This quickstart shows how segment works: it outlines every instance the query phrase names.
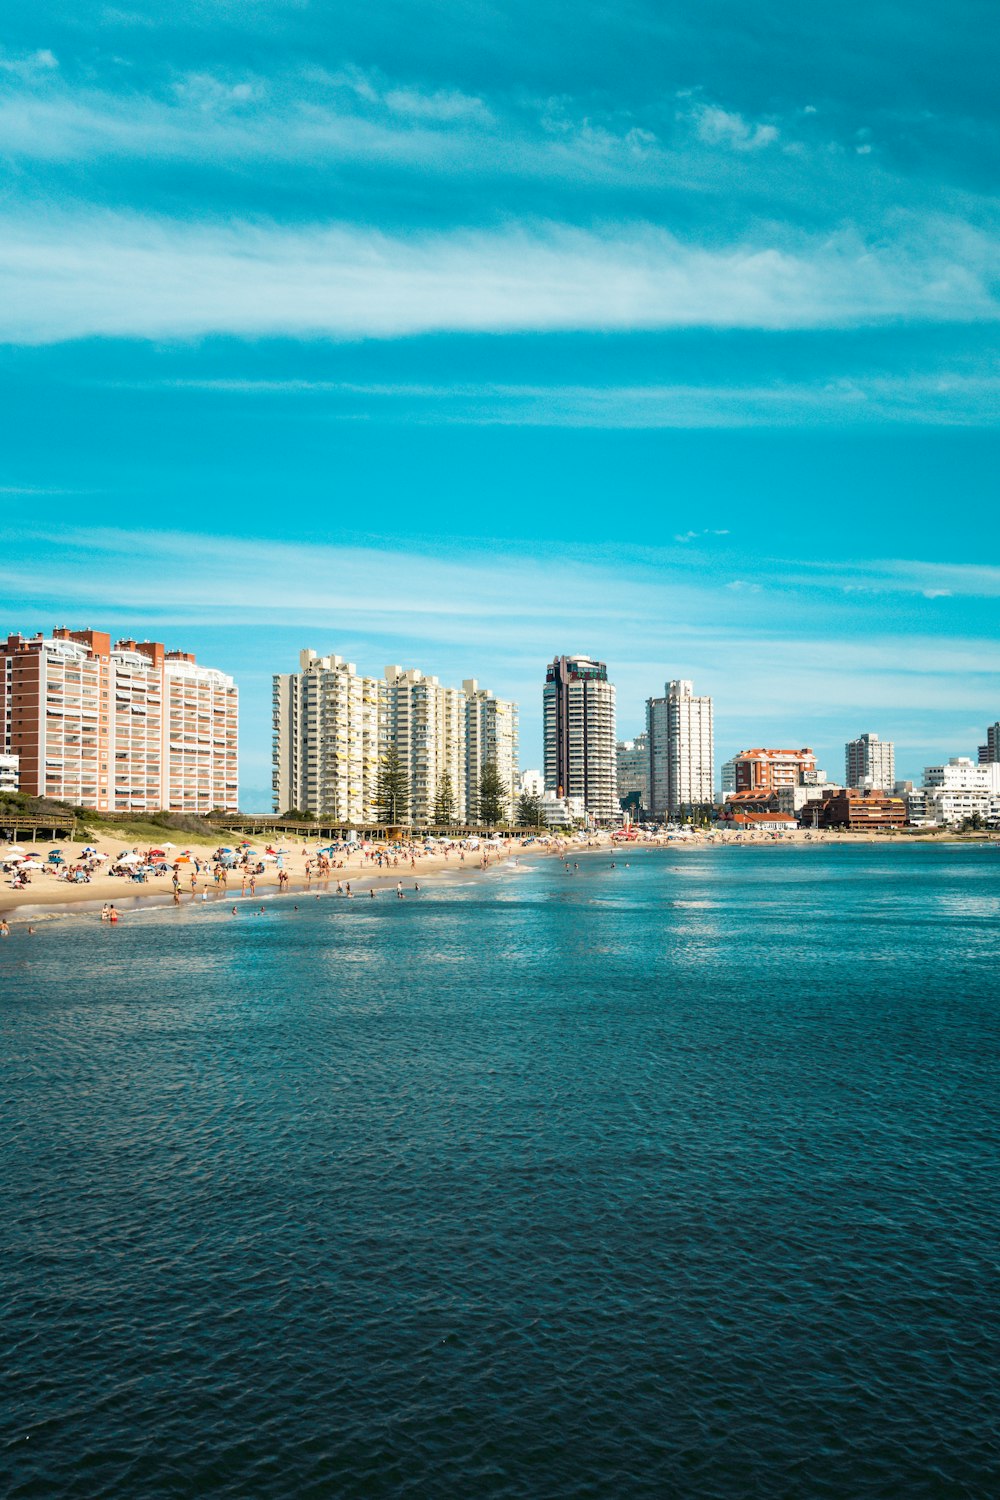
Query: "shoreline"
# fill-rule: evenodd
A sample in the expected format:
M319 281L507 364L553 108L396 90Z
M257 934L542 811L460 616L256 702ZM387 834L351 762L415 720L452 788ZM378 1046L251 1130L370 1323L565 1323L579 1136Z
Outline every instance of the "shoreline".
M102 907L111 903L122 914L173 908L182 911L228 903L237 907L282 896L299 899L337 893L337 882L356 887L352 897L370 899L369 890L391 891L399 880L406 887L446 875L482 875L522 858L577 858L601 853L626 856L653 848L678 853L692 849L846 847L859 844L914 848L930 844L1000 846L995 836L939 832L916 835L820 830L802 830L778 835L759 833L725 833L666 836L615 843L605 830L595 835L598 843L511 841L496 849L462 851L459 847L429 851L420 846L405 846L393 856L397 864L379 867L362 849L333 856L329 873L305 875L305 860L316 861L316 846L301 842L279 843L288 880L283 892L278 882L279 865L270 863L255 878L254 892L241 890L242 872L230 871L230 884L219 886L212 875L211 848L202 842L184 846L208 868L196 874L193 888L185 865L179 901L174 899L170 873L149 878L146 882L133 884L126 877L97 874L87 883L58 882L43 871L35 872L29 888L19 891L0 885L0 918L17 923L52 920L60 916L99 916ZM259 864L270 841L262 837L245 841L251 859ZM116 846L101 838L108 851Z
M199 842L184 847L209 867L195 874L193 887L185 865L178 901L174 899L171 873L134 883L124 877L96 873L87 883L62 882L42 871L34 872L30 885L21 891L0 885L0 919L16 923L52 920L61 916L97 916L105 905L113 905L122 916L142 911L175 909L183 912L225 904L240 907L287 897L290 903L317 896L336 895L338 882L352 888L352 899L370 899L369 890L394 893L398 881L409 895L414 885L437 880L446 875L484 875L522 856L550 856L558 852L556 847L511 840L510 847L470 850L428 851L416 845L395 854L396 864L379 866L361 850L334 855L328 874L305 873L306 859L316 862L316 846L303 843L276 846L286 849L284 871L289 877L283 890L278 881L279 865L271 863L254 876L255 890L244 890L242 872L231 869L227 885L216 884L212 871L211 849ZM253 861L259 863L270 841L261 838L246 841ZM105 852L116 847L102 837L98 842Z

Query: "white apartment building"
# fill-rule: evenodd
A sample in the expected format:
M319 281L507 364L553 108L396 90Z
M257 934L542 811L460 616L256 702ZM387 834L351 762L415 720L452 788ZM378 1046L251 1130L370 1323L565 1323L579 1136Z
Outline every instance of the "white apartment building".
M516 792L519 797L526 795L532 797L540 798L544 795L545 786L543 773L537 769L530 769L521 772L516 785Z
M958 823L976 813L990 823L1000 818L1000 762L977 764L967 757L955 757L943 764L925 767L923 792L927 818L945 824Z
M638 795L640 808L649 808L649 760L648 733L644 730L637 735L634 740L618 740L616 748L616 761L617 793L620 803L630 796Z
M849 788L872 790L891 791L895 783L894 746L892 742L881 741L877 734L865 733L845 745L845 785Z
M313 650L300 651L298 673L275 675L273 693L273 797L276 812L292 808L349 825L369 825L377 820L376 796L380 759L386 741L387 689L382 680L357 674L356 666L335 655L321 657Z
M464 823L467 818L467 763L465 737L465 696L462 691L445 687L434 676L427 676L418 670L391 666L384 669L387 688L387 726L389 739L395 747L409 779L410 797L409 822L430 825L436 821L435 808L444 777L450 781L456 823Z
M647 699L647 729L650 763L650 809L655 817L676 816L686 807L714 801L714 750L713 701L711 697L694 695L692 681L674 680L665 684L664 697Z
M466 809L468 820L473 823L478 818L479 784L484 767L491 763L495 765L506 792L507 804L505 817L511 819L517 793L519 733L518 726L518 705L511 701L496 698L493 693L480 687L474 678L462 681L465 698L466 766Z
M545 792L540 800L541 820L546 827L557 829L569 829L583 825L588 821L583 797L578 796L562 797L552 792Z
M102 632L55 630L51 638L11 636L0 648L0 722L4 727L3 752L19 756L19 787L24 792L102 811L168 811L203 814L217 808L234 811L238 809L238 692L231 676L199 665L189 653L167 652L161 643L121 640L112 647L110 636Z
M370 826L384 815L377 801L381 767L391 746L395 749L409 785L409 804L392 810L389 821L433 826L446 777L449 781L454 823L464 824L475 816L482 767L493 760L512 800L517 780L518 712L516 703L498 698L469 678L461 690L449 688L415 668L388 666L382 679L359 674L354 664L334 655L319 657L314 650L300 651L298 672L273 677L273 801L276 812L292 808L348 826Z
M0 793L7 792L17 792L19 781L19 757L8 754L0 753Z
M557 656L547 668L543 695L544 759L545 790L559 797L582 798L587 814L600 826L618 823L621 814L616 788L615 686L608 681L606 664L584 656Z

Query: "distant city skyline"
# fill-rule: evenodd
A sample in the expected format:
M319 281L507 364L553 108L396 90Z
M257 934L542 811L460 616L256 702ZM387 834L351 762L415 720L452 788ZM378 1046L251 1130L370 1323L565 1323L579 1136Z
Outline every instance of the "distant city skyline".
M707 12L644 0L619 9L583 0L568 44L565 5L469 7L447 1L400 22L341 3L217 6L137 0L96 13L43 0L8 12L1 54L0 151L9 167L0 215L0 381L5 418L0 474L0 631L93 625L180 643L241 681L242 787L268 805L270 677L306 646L361 662L417 661L449 683L474 673L522 706L522 760L542 763L538 672L557 650L606 660L617 688L618 735L633 738L663 681L690 680L714 700L717 761L748 746L809 744L832 773L847 742L869 729L894 742L897 775L976 749L1000 710L1000 505L995 68L976 7L884 6L863 10L715 0Z

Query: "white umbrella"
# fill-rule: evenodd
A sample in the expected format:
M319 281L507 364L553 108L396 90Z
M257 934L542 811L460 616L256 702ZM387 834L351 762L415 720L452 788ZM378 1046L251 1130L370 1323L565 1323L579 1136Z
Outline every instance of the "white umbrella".
M171 849L177 847L172 842L168 841L162 841L159 846L164 849Z
M134 865L142 862L139 856L133 853L127 853L120 856L117 863L125 865Z
M95 851L92 855L92 858L98 861L106 861L109 857L107 854Z
M266 853L260 856L262 862L277 862L277 856Z
M3 856L3 864L19 864L25 862L26 856L21 853L14 853Z
M23 847L15 844L9 846L6 857L13 855L22 855L24 852Z
M32 856L22 861L22 868L35 869L44 869L44 864L35 857Z

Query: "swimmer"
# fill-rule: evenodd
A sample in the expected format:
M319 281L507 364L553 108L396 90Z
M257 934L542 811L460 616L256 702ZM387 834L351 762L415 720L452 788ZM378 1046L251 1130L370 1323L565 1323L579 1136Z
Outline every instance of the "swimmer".
M7 938L10 934L9 926L5 918L0 918L0 937Z
M34 935L35 931L34 926L29 925L27 929L27 933L29 936Z
M234 905L231 910L231 914L233 915L237 915L237 907Z

